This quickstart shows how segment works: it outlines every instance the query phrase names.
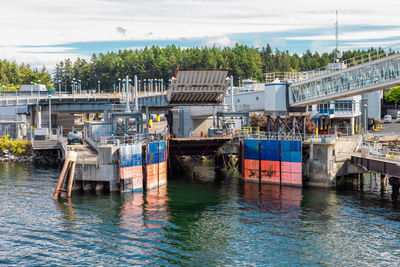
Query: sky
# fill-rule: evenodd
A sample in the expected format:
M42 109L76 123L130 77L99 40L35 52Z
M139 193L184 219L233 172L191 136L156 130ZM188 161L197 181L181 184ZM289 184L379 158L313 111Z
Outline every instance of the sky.
M338 10L339 26L339 49L343 50L374 47L386 47L400 43L400 0L363 1L343 0L328 1L324 0L167 0L14 0L0 0L0 58L27 64L36 67L45 66L50 70L54 69L56 63L66 58L89 58L94 53L114 51L121 49L139 49L153 45L165 46L173 44L184 48L193 47L216 46L220 47L233 46L237 43L255 47L262 47L269 43L273 49L285 50L301 53L307 50L322 52L333 51L335 44L335 11Z

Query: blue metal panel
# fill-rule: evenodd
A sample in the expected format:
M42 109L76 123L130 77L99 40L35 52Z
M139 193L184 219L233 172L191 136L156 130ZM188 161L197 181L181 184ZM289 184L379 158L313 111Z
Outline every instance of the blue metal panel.
M281 151L291 151L291 141L289 140L282 140L280 141L281 145Z
M301 150L302 146L302 142L300 141L292 140L291 143L291 151L299 151L301 152L302 148Z
M291 152L287 151L281 150L281 161L284 162L291 162Z
M290 151L290 162L302 162L302 156L301 152L296 151L292 151L291 153Z
M244 158L247 159L259 160L259 140L248 139L244 139Z
M167 144L166 141L160 141L159 144L159 163L165 162L166 160L166 152L167 154L166 148Z
M261 160L278 161L279 161L279 140L260 140Z
M153 164L157 164L159 160L158 152L158 148L159 142L152 142L147 144L147 163L148 165Z

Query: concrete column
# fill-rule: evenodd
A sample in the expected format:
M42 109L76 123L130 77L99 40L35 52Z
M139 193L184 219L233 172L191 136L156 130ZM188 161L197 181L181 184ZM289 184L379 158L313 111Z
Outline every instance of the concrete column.
M352 117L350 122L351 124L351 135L354 135L355 131L355 119L356 118Z
M35 115L36 119L35 128L41 128L41 106L36 106L36 117Z
M109 181L109 188L110 192L115 192L120 190L118 184L118 182L116 181Z

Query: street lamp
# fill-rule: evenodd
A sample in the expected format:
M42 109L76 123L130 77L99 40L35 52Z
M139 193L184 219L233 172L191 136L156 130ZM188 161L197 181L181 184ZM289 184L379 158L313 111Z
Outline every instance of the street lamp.
M125 91L126 93L126 87L125 90L122 90L121 95L122 95L122 99L125 101L126 100L126 96ZM122 81L123 87L127 85L124 83L126 83L126 79L123 79Z
M364 104L364 132L366 136L367 133L368 126L367 123L367 104Z
M81 80L78 80L79 89L80 95L81 93Z
M121 94L121 78L118 78L118 84L119 82L118 90L118 94Z
M99 79L98 81L98 92L100 95L100 83L101 83Z
M49 103L49 134L50 140L52 135L51 126L51 96L49 93L48 97Z
M58 80L59 90L59 94L61 94L61 80Z
M40 82L42 81L38 80L38 86L39 84L38 93L38 94L40 98Z

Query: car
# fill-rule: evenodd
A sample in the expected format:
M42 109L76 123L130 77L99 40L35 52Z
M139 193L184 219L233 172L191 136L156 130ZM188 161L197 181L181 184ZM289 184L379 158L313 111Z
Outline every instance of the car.
M67 141L68 145L74 144L77 143L83 144L82 137L82 133L77 131L75 128L73 132L69 132L67 137Z
M400 111L397 112L396 122L400 122Z
M392 116L390 115L385 115L384 118L384 123L392 123Z

